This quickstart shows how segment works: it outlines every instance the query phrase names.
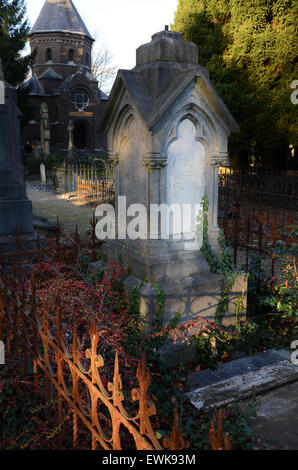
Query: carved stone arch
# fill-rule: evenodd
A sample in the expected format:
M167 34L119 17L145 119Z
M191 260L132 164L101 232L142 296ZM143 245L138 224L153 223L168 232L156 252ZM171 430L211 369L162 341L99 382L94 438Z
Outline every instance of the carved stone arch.
M113 134L113 138L112 140L114 144L114 147L111 152L119 154L121 152L121 148L123 148L123 144L129 140L129 136L128 132L131 125L134 119L134 115L130 106L126 104L121 110L117 117L114 127Z
M194 124L196 132L195 136L196 140L204 146L208 159L211 154L220 152L220 138L213 123L205 111L194 103L189 103L177 112L169 123L165 130L162 141L162 153L167 154L168 146L178 138L178 129L182 121L189 119Z
M129 137L127 136L122 136L119 140L118 156L119 155L121 155L123 151L129 140Z
M178 122L177 137L171 140L167 148L168 163L166 169L166 187L167 189L166 198L168 206L179 206L183 213L183 205L186 204L190 205L191 214L184 215L184 222L187 222L187 226L183 225L183 232L176 226L173 221L169 220L169 233L172 235L179 235L195 237L195 231L196 211L204 196L206 189L206 172L208 172L208 158L206 154L206 148L202 141L201 135L198 129L198 123L195 118L189 119L189 115L185 114Z
M128 133L131 126L134 120L134 117L132 113L130 114L129 114L125 120L125 122L123 128L124 132L127 133Z

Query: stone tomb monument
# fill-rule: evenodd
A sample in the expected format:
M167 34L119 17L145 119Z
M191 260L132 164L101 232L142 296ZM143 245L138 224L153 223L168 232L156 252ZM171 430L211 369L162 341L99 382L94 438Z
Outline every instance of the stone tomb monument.
M5 92L4 104L0 104L0 236L9 235L13 234L17 225L19 226L21 233L28 234L33 232L32 204L27 198L24 178L24 171L21 160L20 122L19 124L20 111L17 106L16 89L5 82L0 62L0 81L4 84Z
M198 53L196 44L184 41L179 33L170 31L166 30L152 36L152 41L138 48L136 55L137 66L131 70L120 70L112 89L102 121L102 130L107 134L109 154L115 165L116 192L115 196L117 216L118 196L126 196L127 207L135 203L142 203L150 213L150 204L186 204L199 205L204 195L209 201L208 223L209 241L214 251L218 251L218 230L217 219L218 193L218 169L220 165L228 165L228 138L231 133L240 131L237 123L210 83L208 71L198 64ZM147 322L147 333L150 329L156 296L154 284L158 283L165 294L164 323L168 322L178 311L183 322L199 315L208 319L213 319L224 285L224 276L211 273L209 266L200 251L200 241L191 241L189 235L195 232L193 222L179 240L175 238L176 231L169 218L168 227L169 239L162 239L160 226L155 234L149 219L147 235L135 240L126 239L122 229L118 229L117 239L107 241L104 246L109 260L116 260L119 255L131 266L131 275L127 281L127 287L148 280L140 290L140 309ZM238 279L234 287L229 312L223 320L225 324L233 323L235 318L232 306L233 296L243 295L244 305L246 301L246 277Z

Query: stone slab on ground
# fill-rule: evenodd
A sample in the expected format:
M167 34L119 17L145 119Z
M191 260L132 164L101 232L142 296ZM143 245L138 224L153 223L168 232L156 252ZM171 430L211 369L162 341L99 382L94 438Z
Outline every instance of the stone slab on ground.
M55 229L54 224L49 222L46 218L34 215L33 216L33 226L35 230L38 230L48 232L55 232Z
M189 376L188 381L188 387L191 391L187 394L192 404L202 411L207 412L225 406L231 402L246 398L255 394L259 394L288 383L298 380L298 367L290 362L290 353L286 351L271 350L256 355L252 357L246 357L221 365L214 371L207 370L194 373Z
M99 272L103 271L107 268L107 264L103 261L99 260L100 261L93 262L88 265L88 272L94 274L98 273Z

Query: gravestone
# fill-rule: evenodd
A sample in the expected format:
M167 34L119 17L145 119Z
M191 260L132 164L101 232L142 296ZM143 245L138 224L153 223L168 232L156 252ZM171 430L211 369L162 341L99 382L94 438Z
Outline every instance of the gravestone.
M40 142L36 141L35 141L32 147L32 151L34 159L39 160L41 159L42 152L42 148Z
M20 112L17 106L17 97L15 88L5 82L0 65L0 77L5 90L5 97L4 104L0 104L0 236L14 234L17 224L22 233L33 233L32 204L27 198L24 177L24 171L21 160L20 121L19 123Z
M40 166L40 172L41 178L41 182L45 184L47 182L46 173L46 168L44 163L41 163Z
M215 252L219 252L217 218L218 196L218 166L229 166L228 149L228 139L231 133L240 131L237 123L211 84L208 71L198 64L198 50L195 44L183 40L181 34L166 30L152 36L152 41L138 48L136 56L137 66L131 70L119 70L106 107L101 126L108 139L109 154L115 165L115 193L116 217L119 210L119 196L126 196L127 207L133 204L143 204L149 214L152 205L171 207L187 205L192 210L181 213L185 224L178 224L172 210L166 220L168 239L163 236L161 223L157 227L149 216L145 236L141 229L139 239L128 239L119 224L119 216L116 225L116 240L107 240L104 246L108 260L117 261L119 254L131 269L131 275L126 282L129 288L146 280L146 284L140 289L140 312L147 322L147 333L149 333L156 308L156 294L155 283L159 284L165 295L163 322L168 323L178 311L182 323L199 316L213 321L224 286L224 276L212 273L208 264L200 250L202 243L202 200L204 196L209 202L208 217L208 234L210 245ZM242 297L245 312L247 280L245 276L237 279L230 299ZM222 321L226 324L235 323L235 315L231 300L229 310ZM243 312L241 319L246 318Z

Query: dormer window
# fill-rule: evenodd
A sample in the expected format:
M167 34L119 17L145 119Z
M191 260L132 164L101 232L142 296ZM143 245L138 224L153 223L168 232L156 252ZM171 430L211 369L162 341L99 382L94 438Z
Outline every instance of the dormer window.
M48 48L46 50L46 62L52 61L52 49Z
M68 52L68 60L69 62L73 62L74 58L74 50L72 49L71 48Z

